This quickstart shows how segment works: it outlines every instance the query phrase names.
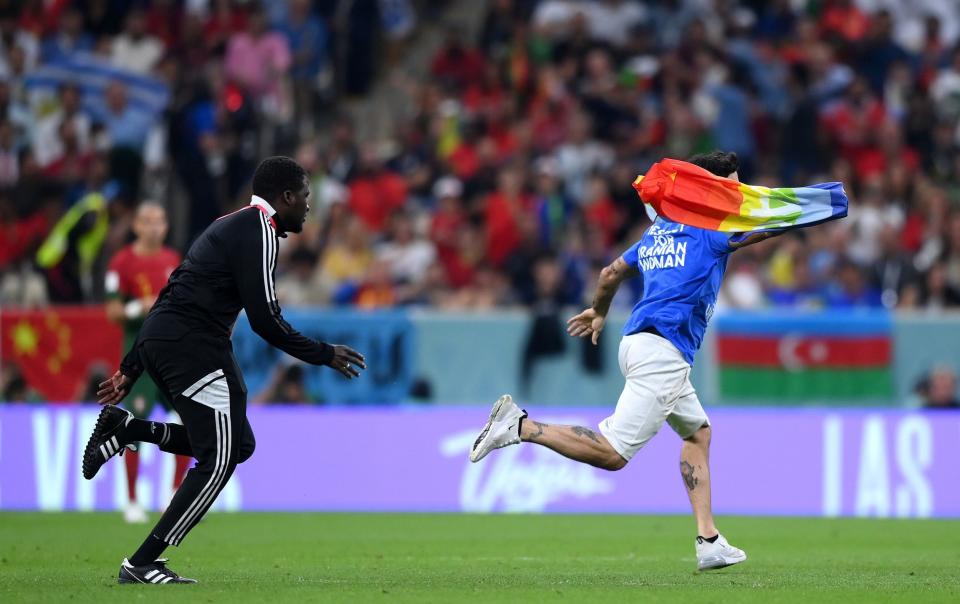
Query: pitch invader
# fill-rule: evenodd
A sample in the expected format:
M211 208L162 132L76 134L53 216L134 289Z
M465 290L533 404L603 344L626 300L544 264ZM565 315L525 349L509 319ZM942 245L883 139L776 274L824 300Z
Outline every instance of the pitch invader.
M698 532L695 545L699 570L719 568L746 561L746 553L728 543L715 526L711 504L711 481L708 458L711 435L710 422L689 379L693 360L713 311L729 255L736 250L771 237L773 233L731 234L695 228L658 217L639 241L601 271L593 305L568 321L568 334L577 337L590 337L596 346L614 295L622 282L643 275L643 298L636 304L625 327L619 349L619 363L626 382L613 414L599 424L599 433L587 427L548 424L531 419L506 394L497 401L469 456L476 463L494 449L523 442L538 443L574 460L609 470L620 470L667 422L683 441L679 469L695 516ZM712 152L688 160L718 176L738 180L738 160L734 153Z
M83 453L83 476L91 480L103 464L129 444L137 441L155 443L163 452L194 457L198 461L187 474L162 516L140 547L120 565L118 583L197 583L172 571L160 556L169 545L179 545L207 512L238 466L253 454L256 439L246 415L247 389L233 352L230 336L241 309L255 333L277 348L305 362L332 367L350 380L366 367L363 356L350 347L311 340L298 332L283 318L274 286L279 240L290 232L301 233L308 209L309 179L304 169L288 157L270 157L257 166L252 182L251 204L214 222L195 240L149 312L134 342L114 376L100 384L97 401L105 406ZM146 371L179 413L183 425L142 420L116 407Z
M164 208L155 202L143 202L137 208L132 225L135 241L121 250L109 262L104 288L107 296L106 312L108 319L120 325L124 332L123 352L131 348L144 319L156 300L157 296L180 261L180 256L176 251L163 245L168 231L168 221ZM166 412L176 419L176 414L150 378L145 376L134 385L127 397L125 406L137 419L149 419L156 403L160 403ZM129 523L145 523L148 519L145 509L137 500L136 488L139 471L139 454L136 449L137 443L131 443L125 455L128 492L128 503L124 511L124 518ZM172 483L173 492L179 488L191 458L187 456L177 455Z

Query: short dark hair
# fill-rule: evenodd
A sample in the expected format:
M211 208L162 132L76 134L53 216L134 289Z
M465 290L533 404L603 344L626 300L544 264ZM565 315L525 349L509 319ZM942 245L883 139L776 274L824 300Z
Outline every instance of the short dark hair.
M303 180L307 173L297 162L287 156L273 156L265 159L258 165L253 176L252 185L252 193L269 202L275 200L286 191L299 191L303 186Z
M708 153L694 155L687 160L688 162L698 166L720 177L726 177L738 170L739 166L739 160L735 152L712 151Z

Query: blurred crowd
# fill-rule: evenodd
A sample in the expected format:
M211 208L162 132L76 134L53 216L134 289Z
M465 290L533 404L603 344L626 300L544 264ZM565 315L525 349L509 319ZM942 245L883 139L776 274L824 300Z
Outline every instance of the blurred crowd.
M849 218L756 245L732 256L721 301L729 308L786 307L819 308L881 307L938 310L960 304L960 3L937 0L488 0L480 24L448 24L443 43L420 74L386 73L383 41L413 37L425 3L403 0L290 0L257 4L227 0L157 0L146 2L41 0L0 3L0 75L0 300L23 303L98 300L97 268L128 236L129 209L142 199L187 199L188 215L179 223L184 244L215 217L246 201L248 180L259 156L290 153L313 174L311 210L305 232L284 242L277 285L283 304L347 304L369 309L415 304L460 310L522 305L535 309L584 304L600 269L629 246L649 223L630 183L654 161L720 148L738 153L744 182L789 187L842 180L851 198ZM391 78L397 129L362 141L342 102L368 93L377 78ZM96 56L106 81L95 91L53 69L79 52ZM170 98L163 111L149 113L130 88L163 86ZM623 310L635 303L639 284L634 282L614 303ZM32 94L54 79L56 94Z
M133 210L141 201L152 200L165 205L173 220L172 244L182 249L213 220L249 197L248 184L256 163L266 155L292 152L300 141L326 126L340 99L367 95L380 68L376 59L415 30L418 0L286 0L259 3L248 0L0 0L0 303L27 305L102 301L104 268L112 255L129 240Z

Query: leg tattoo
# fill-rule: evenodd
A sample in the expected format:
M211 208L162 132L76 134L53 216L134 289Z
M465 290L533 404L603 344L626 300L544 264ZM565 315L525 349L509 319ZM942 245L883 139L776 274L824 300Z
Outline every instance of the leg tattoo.
M598 435L590 429L584 427L576 426L572 426L571 429L575 435L582 437L586 437L590 439L599 444L600 442Z
M547 425L547 424L541 422L535 421L531 421L536 427L536 431L528 436L528 440L534 440L538 437L543 435L544 429Z
M680 465L682 477L686 486L689 491L693 491L699 482L699 481L694 475L694 466L684 460L681 460Z

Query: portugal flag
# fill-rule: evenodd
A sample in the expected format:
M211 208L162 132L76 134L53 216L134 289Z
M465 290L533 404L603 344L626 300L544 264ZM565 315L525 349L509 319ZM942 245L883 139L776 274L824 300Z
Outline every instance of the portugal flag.
M0 363L17 365L31 388L41 393L45 399L54 402L71 401L82 395L94 372L112 374L118 365L122 346L121 330L107 320L102 306L77 307L51 307L35 310L3 308L0 312Z
M768 314L732 314L717 317L717 355L720 391L724 399L732 401L760 401L789 400L795 402L839 401L850 402L868 402L892 397L892 363L891 319L887 313L861 313L818 315Z

